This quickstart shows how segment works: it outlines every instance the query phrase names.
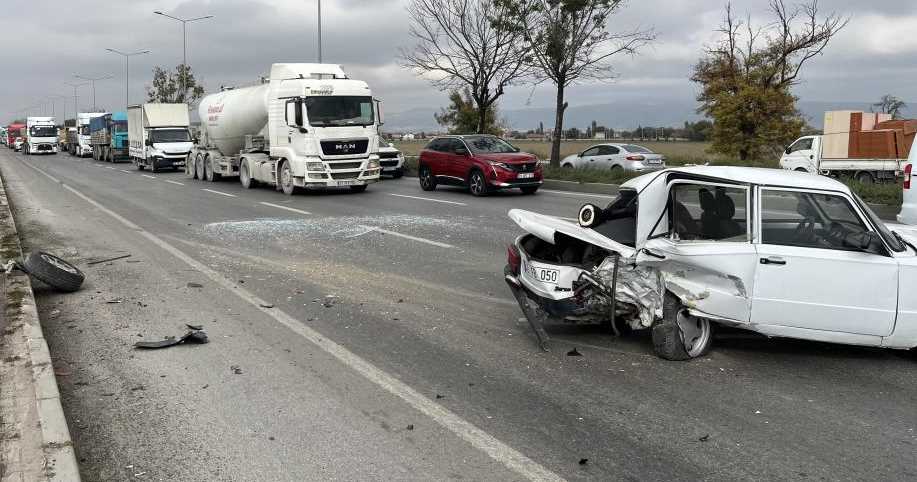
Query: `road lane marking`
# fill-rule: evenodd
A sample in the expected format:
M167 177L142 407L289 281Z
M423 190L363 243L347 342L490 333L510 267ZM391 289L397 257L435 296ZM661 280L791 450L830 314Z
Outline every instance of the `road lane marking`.
M312 213L306 211L288 207L276 204L265 202L260 202L261 205L263 205L276 208L305 215L311 215Z
M438 247L454 249L455 246L448 244L435 241L424 238L412 236L388 230L382 228L364 225L359 227L366 229L367 233L373 231L406 239L431 245Z
M105 167L107 167L101 164L93 164L97 167L101 167L99 168Z
M130 174L132 172L128 170L119 169L120 172L126 173Z
M178 182L170 180L166 180L165 182L181 186L184 186L185 184Z
M277 308L262 308L269 303L250 292L203 263L198 261L174 246L44 171L21 159L22 163L53 181L97 209L106 214L188 265L263 313L324 351L349 368L384 390L392 394L485 454L521 476L534 481L563 481L563 478L444 407L378 367Z
M204 188L200 190L204 191L224 196L231 197L237 197L236 195L228 193L218 191Z
M144 177L152 179L157 179L157 177L155 176L144 174L142 174L142 177Z
M114 167L106 166L105 167L106 169L115 170L115 168Z
M467 206L467 204L465 203L449 201L429 198L421 197L414 196L389 193L390 196L393 196L412 199L428 201L454 205Z
M551 190L545 189L540 189L539 192L550 193L555 194L575 196L582 197L605 198L610 199L615 199L618 197L616 196L599 194L585 193L566 191Z

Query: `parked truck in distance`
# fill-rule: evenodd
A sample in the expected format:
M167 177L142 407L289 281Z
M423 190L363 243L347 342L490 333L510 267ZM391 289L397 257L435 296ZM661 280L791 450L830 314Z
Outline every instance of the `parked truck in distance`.
M25 134L23 138L22 152L27 155L34 154L57 154L57 149L58 133L54 117L28 117L26 124Z
M21 137L21 133L22 129L27 128L25 124L18 123L14 123L7 126L7 141L6 145L11 149L15 149L15 141L17 137Z
M93 151L92 156L94 160L112 162L129 158L127 116L126 112L116 112L91 119L90 126L90 141Z
M79 157L84 157L92 154L92 150L90 128L91 119L107 114L103 112L96 112L94 113L78 113L76 120L76 134L75 138L69 141L69 151L71 155Z
M900 177L917 131L917 121L893 121L889 115L854 111L832 111L825 114L825 135L802 136L787 147L780 160L781 167L790 170L820 174L835 177L851 177L862 183L893 181Z
M275 187L289 195L302 188L346 187L354 191L364 191L370 183L378 182L380 174L378 129L382 122L381 102L374 100L368 85L362 81L349 79L340 66L331 64L280 63L272 65L269 80L258 85L243 88L226 90L206 96L200 103L201 137L189 156L186 168L187 177L211 181L228 176L239 176L242 185L248 189L261 183Z
M177 169L184 166L187 157L193 146L190 131L190 121L187 104L149 103L127 107L128 127L129 156L139 171L149 168L153 173L165 168Z

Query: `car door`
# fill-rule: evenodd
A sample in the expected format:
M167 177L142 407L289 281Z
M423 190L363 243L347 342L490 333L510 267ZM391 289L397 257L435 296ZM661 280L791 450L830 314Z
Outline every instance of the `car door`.
M606 169L611 169L613 166L618 165L624 167L622 151L619 147L613 146L600 146L600 155L602 159L602 167Z
M885 336L891 334L896 319L899 265L877 238L866 248L855 246L849 240L869 234L872 229L848 197L839 193L761 187L759 198L759 254L752 307L752 323L851 334Z
M640 264L655 264L665 274L667 289L687 301L692 308L715 318L722 318L744 323L749 320L757 254L750 231L749 186L693 181L676 181L669 185L668 204L655 236L644 244L646 249L639 260Z
M425 165L429 167L433 175L436 176L443 173L443 162L441 149L443 145L443 139L433 139L421 153L421 159Z
M784 157L785 163L790 166L803 166L809 170L814 172L814 162L815 158L814 143L814 137L806 137L800 139L795 142L788 148Z
M465 142L457 137L450 140L450 160L449 175L461 181L467 181L468 176L473 165L473 160L471 152Z
M600 167L596 164L599 159L600 150L600 146L595 146L586 150L581 154L580 159L579 165L576 167L585 168L595 168Z

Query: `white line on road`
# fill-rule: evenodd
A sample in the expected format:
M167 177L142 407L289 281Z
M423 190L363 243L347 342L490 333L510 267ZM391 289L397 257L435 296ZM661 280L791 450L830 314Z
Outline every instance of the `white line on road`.
M93 164L97 167L101 167L99 168L105 167L107 167L101 164Z
M157 177L155 176L150 175L142 174L142 176L148 178L153 179L157 179Z
M119 169L120 172L126 173L130 174L132 172L128 170Z
M204 188L200 190L204 191L224 196L231 197L237 197L236 195L218 191Z
M105 167L106 169L115 170L115 168L114 167L106 166Z
M181 186L184 186L184 184L182 183L170 180L166 180L165 182Z
M408 235L372 226L361 226L361 228L367 229L368 231L375 231L383 234L390 235L439 247L446 248L455 248L455 246L423 238Z
M389 193L390 196L394 196L399 197L420 200L449 204L464 206L468 205L465 203L449 201L429 198L413 196L408 195L404 195Z
M25 161L19 161L62 186L67 190L139 234L229 291L235 293L238 297L327 353L368 380L397 397L471 445L525 478L535 481L563 481L563 478L432 400L393 376L360 357L343 346L331 340L278 308L262 308L268 303L206 265L196 260L177 248L47 173Z
M614 199L618 196L599 194L585 193L566 191L561 191L544 189L540 189L539 192L550 193L554 194L567 195L582 197L603 198Z
M312 213L306 211L275 204L266 202L260 202L261 205L263 205L276 208L305 215L311 215Z

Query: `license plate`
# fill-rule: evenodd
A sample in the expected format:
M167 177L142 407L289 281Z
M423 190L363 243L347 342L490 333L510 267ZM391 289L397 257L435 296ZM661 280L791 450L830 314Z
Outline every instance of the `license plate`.
M519 173L517 176L517 178L522 179L531 179L535 177L534 173Z
M662 161L658 159L653 159L655 160L650 160L649 159L648 164L661 164Z
M555 269L536 267L531 265L530 270L531 274L535 277L535 279L544 283L552 284L556 284L559 276L559 271Z
M361 181L351 180L339 180L337 181L330 181L326 184L330 187L334 187L351 186L361 184Z

